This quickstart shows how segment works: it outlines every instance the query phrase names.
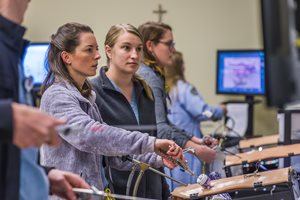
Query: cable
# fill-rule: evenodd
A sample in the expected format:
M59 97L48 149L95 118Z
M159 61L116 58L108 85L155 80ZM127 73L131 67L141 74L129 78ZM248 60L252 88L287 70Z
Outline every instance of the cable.
M129 196L130 194L130 189L132 182L135 172L136 169L138 165L136 162L133 166L127 181L126 190L126 195Z

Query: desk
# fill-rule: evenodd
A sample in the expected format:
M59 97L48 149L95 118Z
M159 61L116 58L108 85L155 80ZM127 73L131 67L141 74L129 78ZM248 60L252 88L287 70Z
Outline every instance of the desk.
M225 167L237 165L240 165L246 162L246 163L250 163L262 160L270 159L287 157L293 155L300 155L300 144L292 144L290 145L285 145L264 149L260 151L256 150L254 150L243 153L239 153L235 155L227 155L225 158Z
M197 184L190 184L186 186L177 187L171 194L175 199L190 199L190 195L198 195L198 197L202 197L209 196L221 193L228 192L236 191L244 189L252 189L256 187L263 186L268 186L281 183L288 183L291 181L290 177L292 173L292 168L286 168L268 171L250 175L242 175L231 177L215 180L211 181L211 189L204 189L201 185Z
M268 135L270 136L265 136L254 138L242 140L241 139L239 143L239 147L240 149L247 148L263 146L267 145L278 144L279 139L279 135Z

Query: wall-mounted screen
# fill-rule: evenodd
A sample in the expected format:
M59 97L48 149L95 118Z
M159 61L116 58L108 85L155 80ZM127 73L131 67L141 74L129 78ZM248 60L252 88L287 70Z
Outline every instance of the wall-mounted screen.
M216 94L227 94L246 95L250 96L257 95L265 95L265 74L264 55L264 51L260 50L217 50L217 63Z

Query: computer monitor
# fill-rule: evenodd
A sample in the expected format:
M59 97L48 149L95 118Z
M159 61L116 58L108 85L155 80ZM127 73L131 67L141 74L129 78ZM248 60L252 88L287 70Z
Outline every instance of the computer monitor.
M263 50L217 50L216 90L216 94L229 94L250 96L259 95L265 95L265 75L264 54Z
M45 60L49 44L50 43L32 43L26 48L23 60L24 73L26 77L32 76L34 84L35 85L41 85L43 82L47 74L47 71L45 65L46 60Z

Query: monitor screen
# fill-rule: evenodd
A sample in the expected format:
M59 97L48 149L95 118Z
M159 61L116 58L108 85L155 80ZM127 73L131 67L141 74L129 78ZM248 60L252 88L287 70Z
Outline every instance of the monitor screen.
M265 95L265 75L264 56L264 52L261 50L217 50L217 69L216 92L218 94L226 94L249 95L249 96L256 95Z
M32 43L26 48L23 60L24 73L26 77L32 76L34 84L38 85L42 84L47 74L47 71L45 65L45 59L49 44L50 43Z

